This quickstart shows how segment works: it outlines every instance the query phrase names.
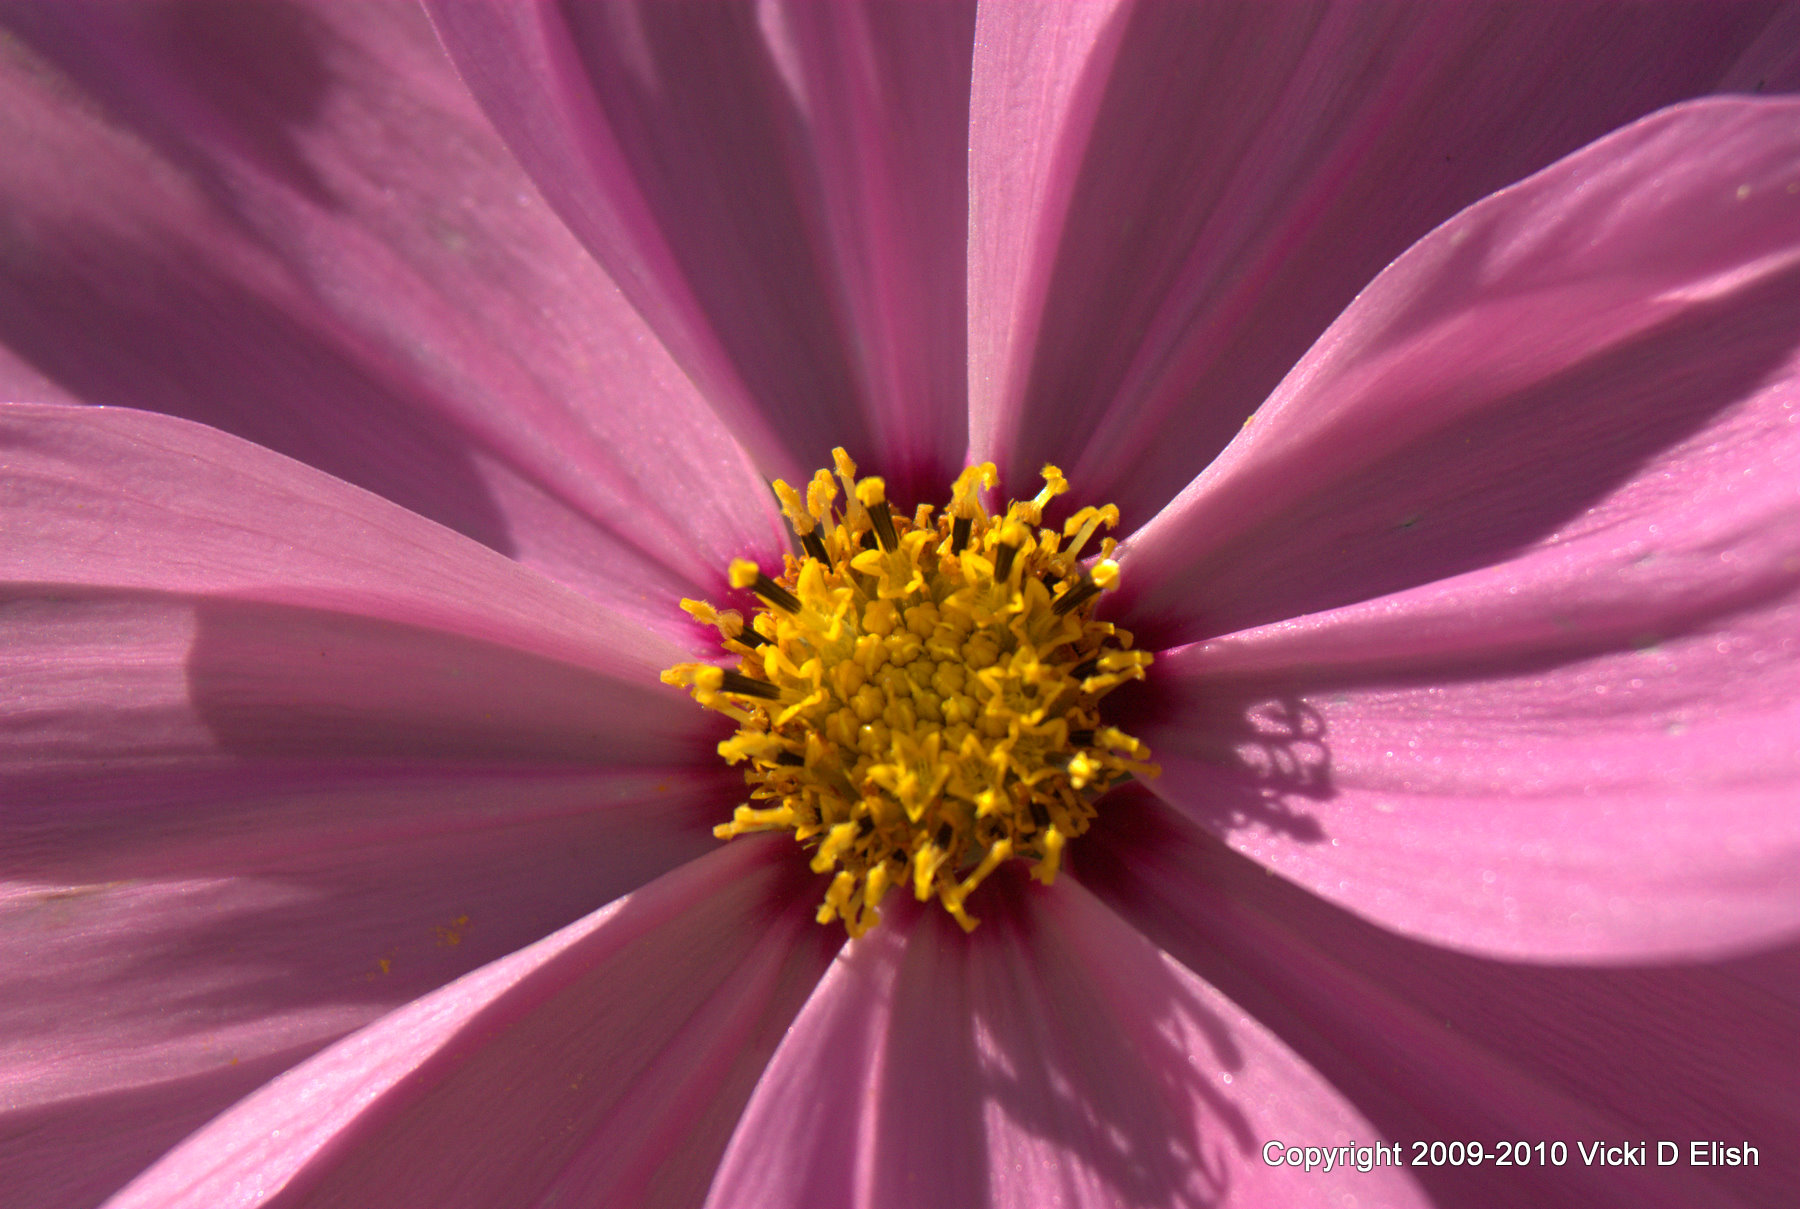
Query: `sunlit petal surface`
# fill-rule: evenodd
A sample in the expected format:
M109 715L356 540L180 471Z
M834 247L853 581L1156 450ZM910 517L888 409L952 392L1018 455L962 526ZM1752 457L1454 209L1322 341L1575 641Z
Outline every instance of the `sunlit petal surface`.
M1800 100L1800 6L1764 3L713 3L246 0L0 3L0 1032L0 1201L7 1209L614 1206L1785 1206L1800 1183L1800 1096L1791 1074L1800 1000ZM866 936L814 922L828 883L789 834L719 838L746 786L716 752L733 727L658 678L719 650L682 598L750 611L727 567L785 573L774 477L800 482L843 446L906 515L991 458L1006 497L1029 498L1048 462L1075 487L1045 518L1116 502L1119 580L1086 623L1129 628L1148 677L1107 697L1099 721L1144 738L1161 772L1113 785L1042 885L1000 855L971 899L972 933L897 888ZM1580 1147L1664 1141L1679 1160L1608 1167ZM1697 1164L1691 1142L1756 1147L1754 1164ZM1565 1161L1498 1163L1501 1144L1564 1144ZM1430 1143L1482 1144L1482 1163L1437 1161Z

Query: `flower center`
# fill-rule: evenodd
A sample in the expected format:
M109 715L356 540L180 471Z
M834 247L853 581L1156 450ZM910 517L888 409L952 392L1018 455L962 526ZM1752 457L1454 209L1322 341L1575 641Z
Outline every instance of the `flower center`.
M1054 879L1065 842L1089 828L1099 793L1133 773L1155 774L1144 744L1099 720L1098 700L1127 679L1142 679L1152 656L1131 649L1131 634L1091 617L1094 600L1118 581L1114 539L1102 538L1098 561L1084 567L1080 554L1099 527L1117 524L1117 508L1082 508L1058 532L1041 526L1043 507L1068 487L1059 469L1046 465L1042 492L991 516L978 494L998 481L992 462L963 471L941 516L922 504L911 519L891 513L881 478L856 478L854 462L840 449L833 451L845 506L831 472L820 470L802 494L781 480L773 488L802 548L773 580L749 560L731 563L732 586L752 589L763 603L747 626L740 614L684 599L684 610L718 629L736 668L683 663L661 676L740 724L718 750L730 764L745 764L750 800L714 831L722 840L753 831L786 830L811 851L814 872L835 872L817 916L821 924L840 918L853 938L879 923L879 903L894 884L909 884L920 902L935 896L966 931L978 924L963 904L1000 863L1020 858L1045 885Z

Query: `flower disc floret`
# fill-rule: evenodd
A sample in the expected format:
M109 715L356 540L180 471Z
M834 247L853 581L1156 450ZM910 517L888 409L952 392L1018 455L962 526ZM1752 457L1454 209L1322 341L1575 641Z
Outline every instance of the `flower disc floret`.
M908 885L920 902L934 897L967 930L977 925L964 903L984 879L1008 859L1026 860L1038 881L1054 880L1066 842L1089 828L1100 792L1134 773L1154 774L1144 744L1099 719L1098 701L1121 682L1142 678L1152 656L1132 648L1132 635L1092 616L1093 603L1119 579L1113 538L1102 538L1097 560L1080 559L1097 530L1117 524L1115 507L1081 508L1058 530L1042 526L1044 506L1068 487L1059 469L1046 465L1042 492L992 515L980 497L998 481L992 462L965 469L941 515L922 504L911 517L893 515L881 478L857 478L854 462L836 449L836 475L821 469L802 492L779 480L773 486L800 548L773 579L752 561L733 561L730 582L761 598L752 619L690 599L682 607L717 630L735 665L679 664L662 677L740 724L718 751L731 764L744 764L750 799L714 831L723 840L754 831L787 830L810 851L813 871L834 874L816 918L860 936L879 921L879 903L894 885Z

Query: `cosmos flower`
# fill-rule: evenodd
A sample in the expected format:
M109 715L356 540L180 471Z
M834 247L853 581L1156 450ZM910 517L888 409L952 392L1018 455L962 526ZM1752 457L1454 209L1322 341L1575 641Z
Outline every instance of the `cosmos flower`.
M9 6L0 40L0 569L0 1186L17 1206L632 1204L1776 1204L1796 1184L1796 596L1800 566L1800 102L1694 96L1796 87L1794 15L1765 6L437 5L306 5ZM1119 506L1119 587L1102 607L1156 662L1107 706L1163 768L1109 793L1047 887L1007 863L980 887L974 933L901 894L857 941L813 922L822 882L787 836L712 837L744 795L716 722L658 674L719 652L677 601L728 598L734 558L773 568L790 541L767 487L849 448L898 503L945 502L960 470L990 458L1012 497L1055 462L1081 502ZM1422 1165L1294 1169L1287 1149L1380 1141ZM1588 1165L1581 1145L1650 1144L1644 1168ZM1696 1165L1691 1142L1758 1147L1756 1166Z

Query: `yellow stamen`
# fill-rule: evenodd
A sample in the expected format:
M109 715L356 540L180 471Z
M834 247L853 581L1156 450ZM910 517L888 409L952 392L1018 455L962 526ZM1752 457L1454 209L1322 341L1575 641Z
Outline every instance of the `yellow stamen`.
M681 602L690 616L717 629L735 668L683 663L662 676L741 725L718 749L730 763L745 765L750 800L714 831L721 840L756 831L790 831L810 852L810 868L833 875L816 917L859 936L879 922L879 903L894 885L908 886L921 901L934 898L967 930L978 924L963 905L995 868L1017 858L1045 885L1055 880L1066 843L1089 828L1099 793L1127 776L1156 774L1144 744L1099 720L1099 698L1127 680L1142 679L1152 656L1132 649L1132 635L1092 616L1092 602L1119 582L1114 539L1102 539L1100 560L1085 568L1077 557L1099 527L1117 524L1114 507L1079 509L1059 532L1041 527L1044 507L1069 486L1058 469L1046 465L1042 492L993 516L979 496L998 481L991 462L966 469L954 483L951 502L934 519L929 505L895 516L880 478L857 478L855 463L838 448L833 473L821 470L802 493L779 480L773 490L804 551L773 578L747 559L730 564L730 584L755 591L764 604L753 623L699 601Z

